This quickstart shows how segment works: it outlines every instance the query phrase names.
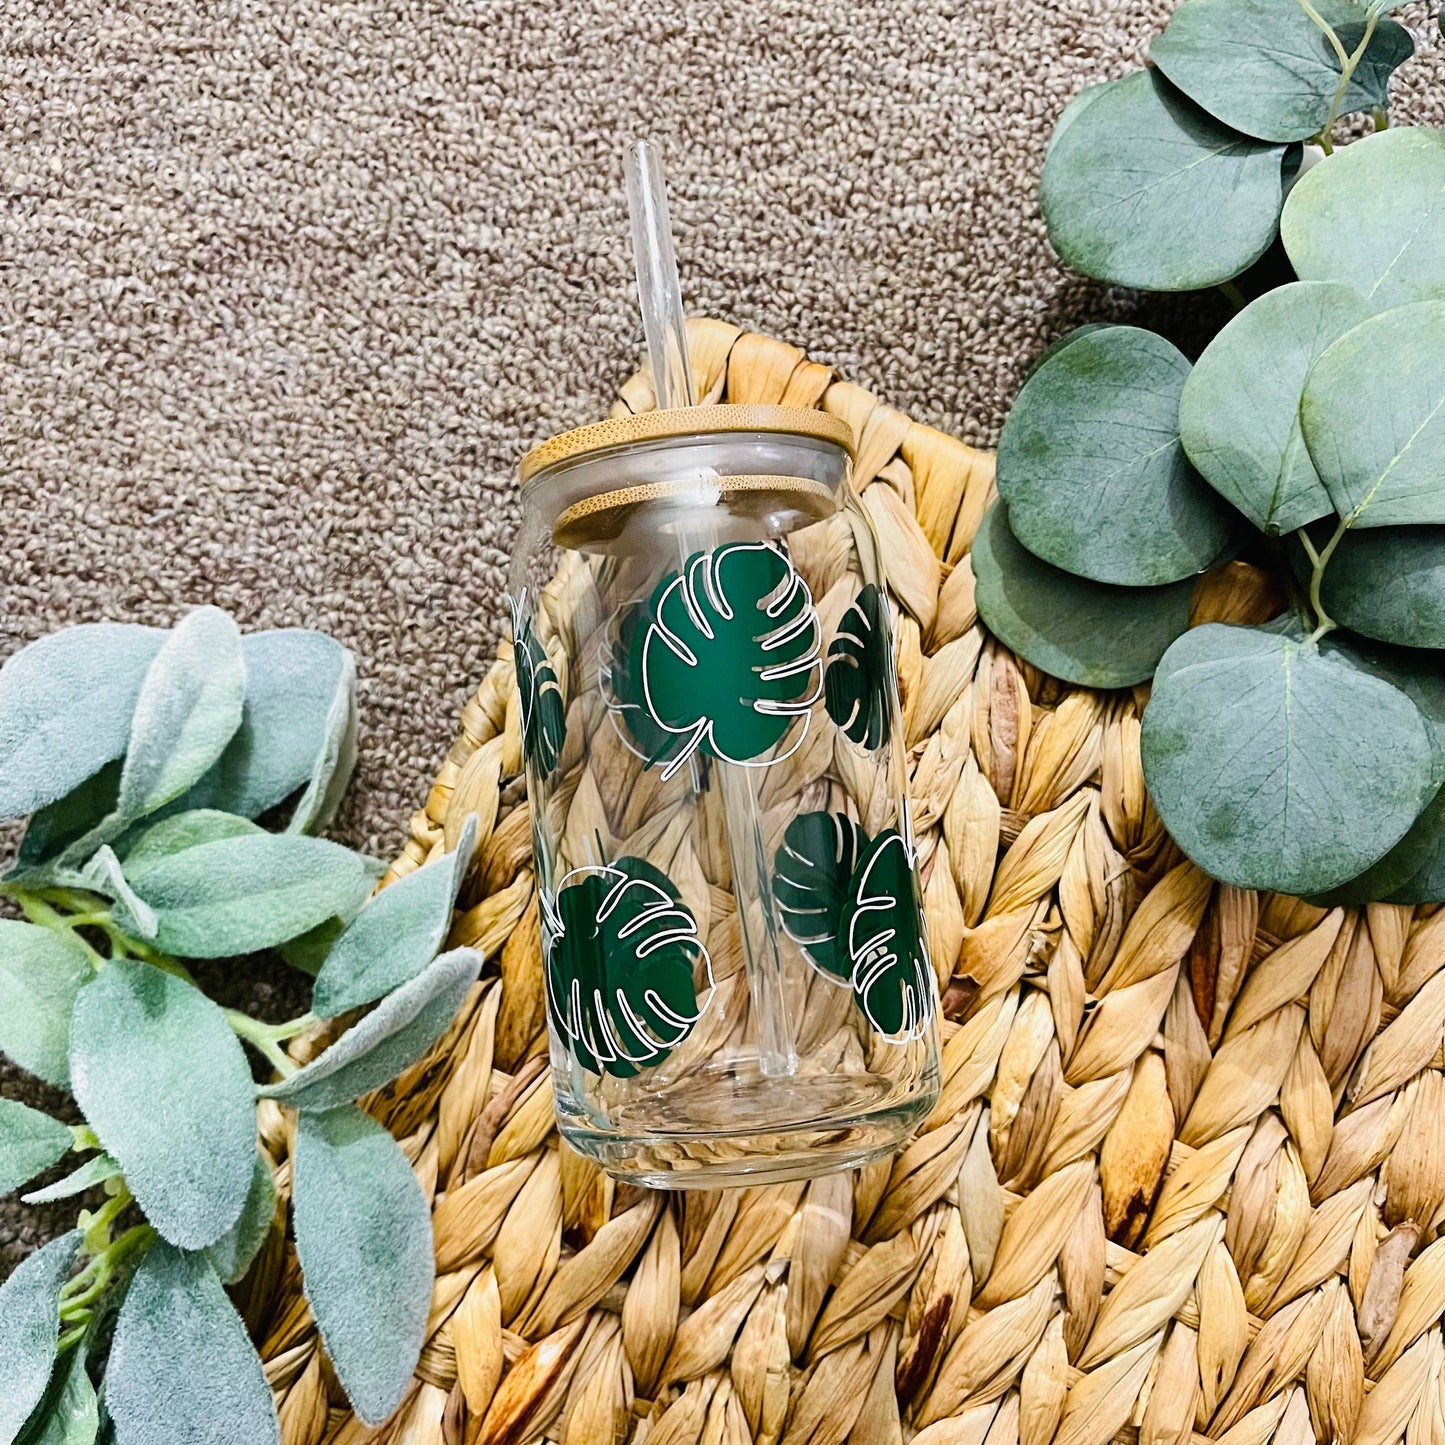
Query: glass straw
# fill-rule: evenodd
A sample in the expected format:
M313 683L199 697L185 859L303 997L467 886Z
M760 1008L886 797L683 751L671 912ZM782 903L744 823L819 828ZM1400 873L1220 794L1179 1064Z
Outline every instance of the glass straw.
M757 789L762 771L713 758L705 760L715 769L723 807L738 918L758 1042L760 1072L771 1078L797 1073L797 1059L785 996L776 911L766 880L762 811ZM652 140L637 140L626 148L624 167L641 316L659 409L687 407L695 402L660 146ZM704 526L680 537L682 560L721 541L715 526Z

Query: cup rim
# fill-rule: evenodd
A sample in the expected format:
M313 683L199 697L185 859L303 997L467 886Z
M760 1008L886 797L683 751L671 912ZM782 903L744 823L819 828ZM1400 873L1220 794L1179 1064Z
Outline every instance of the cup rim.
M545 472L562 463L635 444L676 438L738 433L788 434L835 443L856 461L857 450L853 431L846 421L830 413L807 407L757 404L718 404L703 406L628 413L560 433L532 447L521 460L518 474L524 490Z

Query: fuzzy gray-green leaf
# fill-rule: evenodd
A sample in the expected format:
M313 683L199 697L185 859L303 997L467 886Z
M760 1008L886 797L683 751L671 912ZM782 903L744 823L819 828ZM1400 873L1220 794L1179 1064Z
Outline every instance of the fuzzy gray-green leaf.
M322 744L315 756L309 776L287 827L289 833L311 833L320 831L332 822L356 765L358 741L358 715L354 661L348 652L324 723Z
M327 635L301 628L251 633L240 640L246 676L244 706L240 726L216 762L180 801L187 810L211 809L253 818L273 807L308 782L329 745L331 715L339 697L343 704L355 687L355 666L350 653Z
M261 1094L303 1111L318 1112L336 1108L389 1081L424 1054L449 1025L480 970L482 958L470 949L460 948L439 957L419 975L400 986L314 1060L288 1078L262 1088Z
M1216 284L1239 274L1262 255L1275 235L1283 192L1283 146L1250 139L1219 124L1153 71L1138 71L1097 90L1048 148L1039 197L1054 248L1064 260L1085 274L1106 281L1153 290L1188 290Z
M476 840L476 817L469 815L454 851L397 881L375 896L333 943L316 978L312 1010L322 1017L331 1017L368 1003L418 975L433 960L449 929L455 901L470 864Z
M306 1294L330 1359L358 1415L367 1423L379 1423L393 1411L409 1386L422 1344L434 1281L433 1245L428 1204L405 1156L385 1128L350 1106L325 1113L300 1115L293 1160L293 1220Z
M1326 36L1295 0L1185 0L1172 14L1166 29L1150 44L1150 57L1169 80L1223 124L1251 136L1278 142L1310 140L1326 123L1342 72L1340 62ZM1391 21L1378 25L1360 65L1378 86L1413 49L1407 32ZM1364 19L1361 6L1339 0L1318 0L1317 10L1333 27ZM1361 96L1354 103L1378 104L1382 101Z
M123 858L125 871L132 878L141 876L146 870L173 855L204 844L237 837L253 836L264 831L245 817L217 810L202 809L175 813L159 822L137 828L116 842L115 851Z
M74 627L45 637L10 657L0 670L0 818L21 817L65 796L125 751L135 704L147 669L167 635L163 630L126 624L100 623Z
M86 1352L83 1344L57 1363L44 1398L19 1438L18 1445L94 1445L99 1427L99 1412L97 1396L86 1369Z
M1313 463L1339 514L1356 528L1445 523L1445 300L1417 304L1378 315L1353 328L1324 351L1309 373L1300 405L1301 428Z
M21 1261L0 1289L0 1445L11 1445L46 1391L56 1353L60 1291L70 1273L82 1236L78 1229L56 1239Z
M1429 735L1417 707L1405 693L1317 648L1276 632L1212 624L1185 633L1162 660L1143 722L1141 748L1146 781L1162 821L1184 852L1203 869L1233 885L1303 894L1324 892L1352 878L1374 863L1404 836L1430 794L1433 760Z
M166 1239L185 1248L202 1248L218 1239L239 1218L252 1178L255 1144L254 1085L241 1047L220 1009L192 985L147 963L117 958L83 989L76 1000L71 1041L71 1075L75 1096L104 1149L122 1164L129 1186L149 1220Z
M122 1172L116 1160L106 1153L100 1153L88 1159L68 1175L50 1186L23 1195L23 1202L33 1205L53 1202L80 1194L117 1176Z
M127 875L137 894L156 914L158 947L177 956L196 958L225 957L275 946L302 934L334 915L348 916L368 894L373 883L366 859L327 840L259 832L219 839L147 864L139 873Z
M1376 312L1427 300L1445 300L1445 132L1429 127L1392 127L1339 149L1300 178L1289 194L1281 219L1281 236L1299 279L1340 281L1358 292Z
M57 1162L72 1147L73 1137L69 1126L16 1100L0 1099L0 1195L8 1194Z
M79 988L94 976L84 948L71 936L28 923L0 919L0 1049L16 1064L56 1087L69 1088L69 1053L71 1014Z
M1333 504L1312 463L1299 426L1300 397L1311 366L1334 341L1370 316L1369 308L1351 289L1336 283L1304 282L1286 285L1265 293L1237 316L1209 344L1185 382L1180 399L1180 429L1183 448L1201 475L1260 529L1274 535L1285 534L1332 512Z
M161 1242L152 1247L142 1262L121 1307L106 1376L106 1406L116 1425L116 1445L279 1445L279 1425L262 1367L242 1322L205 1254L181 1251Z
M1034 555L1077 576L1119 586L1152 586L1176 581L1205 569L1229 542L1233 525L1228 509L1192 470L1179 441L1179 396L1191 369L1187 360L1166 340L1141 328L1118 326L1090 332L1056 353L1036 369L1022 389L1005 424L997 457L998 488L1009 509L1009 524L1016 539Z
M275 1219L277 1197L272 1168L266 1156L257 1150L252 1181L240 1217L222 1237L206 1249L206 1254L224 1283L231 1284L241 1279L246 1273L265 1240Z
M1000 501L991 508L974 540L972 554L979 614L990 631L1019 655L1049 673L1080 685L1106 688L1127 687L1148 679L1170 643L1187 628L1194 580L1149 588L1116 587L1079 578L1037 558L1020 545L1009 530L1007 507Z
M188 614L174 628L149 667L137 701L119 789L117 808L127 821L157 810L184 792L212 766L240 726L246 683L239 633L231 617L216 607L201 607Z

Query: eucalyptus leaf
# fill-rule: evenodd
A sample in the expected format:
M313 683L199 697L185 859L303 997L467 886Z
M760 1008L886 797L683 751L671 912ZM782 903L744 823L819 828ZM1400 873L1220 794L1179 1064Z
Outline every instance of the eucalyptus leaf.
M1425 904L1445 901L1445 787L1443 787L1393 852L1403 862L1414 864L1405 880L1387 895L1387 901L1400 904Z
M1213 339L1187 378L1180 397L1179 422L1183 449L1203 477L1260 529L1274 536L1287 533L1333 512L1333 504L1312 463L1301 432L1299 414L1301 393L1311 366L1334 341L1370 316L1370 309L1357 294L1339 283L1299 282L1268 291L1238 315Z
M1425 903L1445 900L1445 788L1440 789L1400 842L1360 876L1312 900L1323 906L1359 907L1374 902Z
M481 968L482 957L471 949L459 948L439 957L423 971L386 996L379 1005L303 1068L287 1078L262 1088L259 1093L302 1111L316 1112L334 1109L389 1081L425 1053L449 1026Z
M70 1127L16 1100L0 1098L0 1195L8 1194L57 1162L72 1148L73 1138Z
M1216 284L1240 274L1264 253L1275 235L1283 193L1283 146L1250 139L1219 124L1153 71L1140 71L1110 83L1077 111L1051 145L1044 164L1040 199L1053 248L1074 268L1098 279L1151 290L1188 290Z
M58 1347L60 1292L70 1273L83 1236L80 1230L74 1230L50 1242L22 1260L0 1288L0 1445L12 1445L31 1413L45 1394Z
M1370 318L1327 347L1311 369L1304 388L1300 411L1302 431L1311 459L1338 512L1351 527L1375 527L1445 523L1445 300L1416 304Z
M1224 125L1262 140L1285 142L1309 140L1326 125L1342 73L1340 60L1323 31L1295 0L1185 0L1173 13L1165 30L1150 45L1150 57L1169 80ZM1357 70L1359 81L1347 95L1346 111L1381 104L1389 74L1414 51L1408 33L1392 21L1379 23ZM1363 36L1364 17L1360 6L1339 0L1316 0L1319 15L1335 28L1359 23L1349 53Z
M1345 115L1361 111L1387 108L1389 101L1389 82L1396 70L1415 53L1414 41L1408 30L1396 22L1383 18L1378 21L1373 35L1352 76L1341 103L1340 114ZM1358 18L1343 20L1335 26L1340 42L1348 54L1353 54L1363 40L1367 23L1350 4L1347 9ZM1377 6L1377 13L1381 15L1393 6Z
M1011 649L1044 671L1080 685L1107 688L1128 687L1148 679L1171 642L1187 628L1195 582L1191 579L1156 588L1124 588L1084 580L1038 559L1018 544L1009 528L1009 511L1001 501L991 508L973 542L972 557L979 613L986 626Z
M121 1174L120 1165L108 1154L100 1153L87 1160L63 1179L50 1186L24 1195L23 1202L33 1205L49 1203L81 1194Z
M1289 259L1300 279L1339 281L1357 291L1375 311L1384 311L1422 300L1445 300L1445 131L1422 127L1392 127L1339 149L1304 175L1290 192L1281 219L1281 233Z
M844 814L819 811L797 815L788 825L775 858L773 890L783 928L821 972L839 982L849 982L852 969L845 942L839 938L843 910L847 904L854 865L869 842L856 821Z
M1389 645L1341 632L1332 632L1320 641L1321 649L1343 663L1389 683L1411 699L1424 721L1431 744L1433 757L1430 791L1445 782L1445 673L1433 652Z
M69 1057L71 1017L75 998L82 986L94 976L86 951L72 935L17 921L0 919L0 1049L15 1063L55 1087L70 1088Z
M188 958L226 957L273 947L302 934L334 915L349 915L371 891L372 875L366 859L332 842L308 837L257 832L206 842L152 862L126 876L140 899L156 913L156 944L166 952Z
M240 1045L220 1009L191 984L148 963L115 958L76 998L71 1043L71 1074L75 1096L104 1149L122 1164L129 1186L146 1215L163 1237L185 1248L202 1248L218 1239L239 1217L252 1179L256 1129L252 1078Z
M1367 637L1404 646L1431 649L1445 648L1445 526L1380 528L1346 533L1327 565L1322 578L1321 601L1333 620Z
M434 1282L433 1246L429 1207L407 1159L387 1131L356 1108L348 1107L321 1114L302 1114L298 1120L293 1164L294 1228L306 1294L330 1360L358 1416L369 1425L381 1422L396 1408L410 1384L423 1341Z
M136 1273L120 1311L106 1375L105 1402L116 1429L116 1445L279 1445L280 1432L269 1386L244 1325L205 1254L182 1251L160 1241L149 1250Z
M1427 727L1414 703L1402 691L1317 648L1276 632L1213 624L1184 633L1161 662L1142 726L1141 749L1146 781L1161 820L1191 860L1226 883L1298 894L1320 893L1342 884L1374 863L1403 837L1429 795L1433 759Z
M1115 326L1085 334L1042 364L1024 385L1006 421L997 456L998 489L1009 507L1009 523L1017 540L1037 557L1089 580L1125 586L1150 586L1178 581L1210 566L1231 539L1233 523L1228 509L1191 469L1179 440L1179 397L1191 367L1168 341L1140 328Z
M277 1196L272 1167L266 1156L257 1150L252 1179L240 1217L216 1242L207 1247L206 1254L223 1283L231 1285L244 1277L268 1235L276 1216Z
M131 728L131 719L146 671L165 639L164 630L127 624L101 623L73 627L38 640L10 657L0 670L0 818L22 817L62 798L125 751Z
M370 1002L420 974L436 955L450 927L454 904L473 858L478 824L473 814L467 818L455 850L389 886L369 902L332 945L316 978L312 1007L321 1017L331 1017Z
M19 1438L19 1445L94 1445L99 1427L99 1410L97 1396L87 1371L84 1346L75 1348L57 1363L46 1395Z
M355 693L355 663L350 653L327 635L302 629L284 629L244 635L240 643L246 681L243 710L239 728L215 763L181 800L186 810L213 810L253 818L277 805L308 782L330 744L332 710Z
M175 626L148 668L135 708L116 807L127 821L154 811L182 794L212 766L240 725L246 685L240 635L233 620L217 607L199 607Z

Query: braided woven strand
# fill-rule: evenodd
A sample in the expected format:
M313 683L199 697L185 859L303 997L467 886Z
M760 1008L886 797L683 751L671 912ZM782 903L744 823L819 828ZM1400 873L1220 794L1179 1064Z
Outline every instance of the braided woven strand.
M989 639L976 622L968 548L993 491L992 458L907 418L788 345L714 321L692 321L688 333L701 400L818 405L849 420L861 445L856 481L887 556L896 609L904 719L929 929L944 995L944 1090L936 1111L896 1159L851 1175L673 1199L617 1184L557 1144L547 1072L539 934L514 674L507 645L479 687L391 879L455 844L462 817L477 812L483 840L451 934L488 955L487 973L434 1051L366 1104L401 1140L434 1207L438 1276L425 1349L410 1394L390 1423L370 1429L351 1418L314 1331L285 1229L285 1204L239 1302L261 1344L287 1443L705 1445L1105 1445L1105 1441L1445 1445L1445 1243L1437 1239L1445 1203L1445 910L1388 906L1332 911L1214 883L1177 854L1147 800L1138 756L1140 694L1097 694L1044 676ZM1200 581L1193 620L1261 621L1273 605L1263 578L1237 562ZM573 758L568 805L603 810L606 784ZM566 565L540 601L556 626L570 579ZM268 1115L267 1146L284 1162L290 1143L280 1111ZM828 556L796 559L818 596L827 590ZM646 375L623 386L620 410L653 404Z

